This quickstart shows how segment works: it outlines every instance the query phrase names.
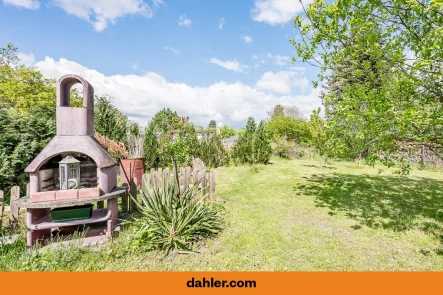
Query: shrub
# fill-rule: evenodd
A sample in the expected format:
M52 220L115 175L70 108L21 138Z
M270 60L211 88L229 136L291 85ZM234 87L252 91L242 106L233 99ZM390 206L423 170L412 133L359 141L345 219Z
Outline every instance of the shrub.
M290 156L291 151L292 147L292 144L288 141L286 136L281 136L283 137L278 138L276 142L276 145L274 150L276 154L280 157L285 158L289 158Z
M300 144L306 144L310 142L311 138L311 132L309 122L303 121L304 120L288 117L278 117L268 122L267 127L269 134L274 141L276 141L285 135L287 140Z
M219 210L214 203L205 202L205 198L197 198L199 182L190 188L184 189L181 193L177 194L173 183L169 183L159 188L155 188L151 190L147 189L142 191L142 203L138 204L141 212L140 216L134 218L133 222L134 237L133 241L138 245L148 249L156 249L168 253L175 250L184 251L193 251L197 243L203 239L217 234L222 229L222 221Z
M254 159L254 163L261 163L266 164L268 163L270 159L272 154L272 150L268 136L266 130L266 126L264 121L261 121L254 135L253 143Z
M261 121L257 129L254 119L250 117L247 122L246 129L240 133L239 138L232 148L231 156L235 164L260 164L258 163L267 164L269 161L272 153L272 149L269 140L267 132L265 123Z
M112 99L106 96L102 97L97 97L97 95L95 99L94 114L94 125L95 131L102 135L107 137L112 140L118 142L124 142L126 138L127 129L128 129L129 122L128 118L115 107L112 103Z
M229 161L227 152L224 147L220 136L216 134L207 134L200 140L198 145L199 147L198 153L198 157L204 162L207 167L214 168L224 165Z
M226 125L224 125L221 129L221 137L224 139L228 138L237 134L236 130Z

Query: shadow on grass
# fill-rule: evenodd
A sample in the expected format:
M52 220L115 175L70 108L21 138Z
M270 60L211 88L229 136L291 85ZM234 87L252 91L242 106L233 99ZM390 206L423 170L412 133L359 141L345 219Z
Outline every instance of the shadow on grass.
M372 228L390 229L396 231L405 231L413 228L417 228L442 239L443 235L443 181L425 178L414 178L390 176L355 175L334 173L329 175L314 175L307 179L309 183L293 187L297 193L316 197L317 206L329 208L332 215L341 212L365 225ZM354 227L359 230L359 225Z
M322 166L322 169L337 169L336 167L330 166ZM318 166L314 165L302 165L300 166L309 167L316 168L320 168L319 164Z

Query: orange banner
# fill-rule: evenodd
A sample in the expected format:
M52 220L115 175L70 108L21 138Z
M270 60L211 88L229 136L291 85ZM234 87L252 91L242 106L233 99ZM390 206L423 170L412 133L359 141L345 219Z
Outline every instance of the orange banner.
M53 295L119 294L174 294L206 294L428 294L433 293L437 294L442 292L443 273L293 273L247 272L128 272L123 273L113 272L83 273L34 273L12 272L8 273L0 273L0 294L38 294Z

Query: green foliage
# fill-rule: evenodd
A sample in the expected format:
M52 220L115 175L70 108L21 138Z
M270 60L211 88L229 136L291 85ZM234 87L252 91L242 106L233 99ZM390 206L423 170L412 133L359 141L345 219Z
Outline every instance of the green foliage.
M281 117L284 117L285 115L285 110L283 106L279 104L274 107L274 108L269 114L271 118L271 120Z
M319 108L313 111L310 117L310 122L312 132L312 136L311 145L316 149L320 156L320 165L322 165L322 157L326 154L328 138L327 137L327 131L325 125L325 121L320 117L320 113L321 109Z
M221 129L220 136L221 134L222 139L224 139L228 138L237 134L236 130L226 125L224 125Z
M154 127L154 123L153 125L151 121L145 129L144 142L144 155L145 167L148 168L153 168L157 169L159 166L159 160L160 160L157 154L158 144L158 142Z
M179 120L180 119L177 113L168 108L169 109L163 109L157 113L155 115L152 120L152 123L155 128L155 131L166 132L168 131L169 126L176 124Z
M309 123L300 119L296 119L291 117L278 117L268 122L267 127L269 134L274 141L276 141L285 136L287 140L292 141L299 144L308 144L311 139L311 132Z
M11 43L10 43L4 48L0 48L0 67L5 66L11 67L14 63L15 64L20 60L17 56L17 47L16 47Z
M216 134L212 134L208 133L208 134L204 135L202 139L199 140L198 145L198 151L197 155L203 162L207 167L214 168L228 164L229 160L229 156L223 145L221 136Z
M217 127L216 122L215 120L211 120L208 126L208 128L213 129L215 129Z
M168 167L171 163L171 157L175 158L178 165L188 166L194 157L198 157L199 145L195 128L189 121L189 117L180 117L174 112L169 109L163 109L154 116L145 131L145 150L146 168Z
M8 192L13 185L19 185L25 192L28 179L28 175L23 171L27 166L49 142L55 135L55 113L54 109L41 105L37 105L30 109L28 113L17 113L11 110L4 110L0 109L0 188Z
M0 48L0 109L13 109L17 112L21 113L25 113L35 106L43 106L55 108L56 103L55 99L56 95L55 80L46 78L34 67L30 67L23 65L17 65L19 59L17 56L17 48L10 44L5 48ZM77 90L71 90L71 106L81 106L81 101Z
M292 147L292 146L291 142L287 140L286 136L281 136L283 137L278 138L275 143L276 145L274 149L275 152L279 157L284 158L289 158Z
M263 121L261 121L258 126L254 135L253 144L254 159L254 163L258 163L267 164L269 161L271 157L272 153L272 149L270 144L269 137L266 130L266 123Z
M443 42L441 8L441 1L390 1L372 0L334 1L314 0L306 9L306 16L298 15L293 22L303 38L290 40L296 49L299 60L318 66L320 70L316 85L326 78L327 84L323 98L328 129L332 142L333 154L348 158L364 158L372 164L378 159L391 164L393 159L402 166L405 159L398 157L398 141L439 146L441 155L443 124L443 93L441 89L441 79L443 75L443 52L440 47Z
M199 183L194 184L191 188L187 188L179 194L175 193L174 182L152 190L144 190L142 193L142 201L139 205L141 213L139 217L135 217L132 228L134 232L133 243L149 250L156 249L163 251L167 254L172 251L193 251L202 239L210 237L218 233L222 227L222 221L219 210L215 205L197 197L199 191L198 188Z
M95 131L117 142L124 142L126 138L126 134L128 127L129 123L128 118L119 111L112 103L112 98L105 96L95 98L94 115L94 119Z
M262 120L257 128L253 117L249 117L244 131L240 132L239 137L237 141L233 146L231 156L235 164L256 164L260 163L267 164L269 161L272 153L272 149L270 145L269 139L266 128L266 125Z

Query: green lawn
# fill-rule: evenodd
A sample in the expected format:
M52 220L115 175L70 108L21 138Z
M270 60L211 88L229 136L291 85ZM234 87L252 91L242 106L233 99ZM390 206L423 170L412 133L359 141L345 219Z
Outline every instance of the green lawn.
M125 234L99 250L74 248L41 255L17 255L24 243L11 247L8 253L0 258L0 269L91 270L227 270L235 271L252 270L443 270L443 173L415 170L408 176L396 176L391 169L382 171L376 168L358 167L353 163L338 162L319 169L318 162L306 160L285 160L273 159L271 165L251 167L223 167L217 169L217 198L225 204L226 228L218 237L208 241L199 254L175 254L165 257L153 252L129 251L125 245Z

